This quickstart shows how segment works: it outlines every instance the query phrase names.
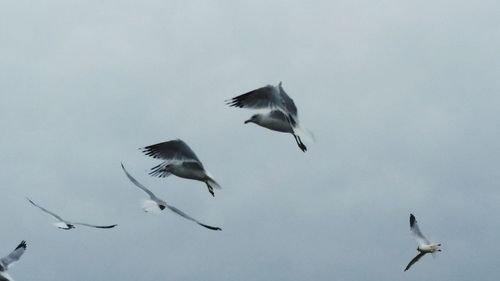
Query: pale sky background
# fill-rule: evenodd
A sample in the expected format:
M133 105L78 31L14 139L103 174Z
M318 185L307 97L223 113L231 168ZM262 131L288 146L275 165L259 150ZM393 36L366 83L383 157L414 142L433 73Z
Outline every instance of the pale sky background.
M0 5L0 86L1 206L0 256L8 253L24 238L29 247L22 259L9 273L18 281L181 280L185 281L308 280L497 280L500 273L500 172L500 115L500 1L346 1L3 1ZM318 138L306 154L300 151L291 136L242 123L255 112L227 107L224 100L267 84L281 82L298 107L301 120ZM147 170L159 162L141 154L137 148L176 138L186 141L224 188L211 197L202 183L177 178L157 179L146 174ZM205 223L223 227L223 232L210 231L168 212L156 216L143 213L138 203L146 195L130 183L119 167L122 160L132 175L168 202ZM427 255L406 273L402 270L417 253L407 219L414 212L426 237L443 243L443 252L435 259ZM68 219L98 224L120 224L112 231L86 228L64 231L50 226L53 219L27 203L26 196Z

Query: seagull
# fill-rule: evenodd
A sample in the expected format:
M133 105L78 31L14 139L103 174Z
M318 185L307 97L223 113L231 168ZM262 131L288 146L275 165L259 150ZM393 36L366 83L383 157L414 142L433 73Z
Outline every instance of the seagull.
M149 195L150 200L144 200L143 208L145 212L159 213L160 212L167 208L175 213L204 227L213 230L217 230L219 231L223 229L216 227L210 226L202 223L186 214L180 210L173 206L169 205L163 200L159 198L152 192L150 190L140 183L128 173L123 164L121 162L121 167L130 181Z
M424 237L419 228L416 220L414 215L410 213L410 229L412 233L417 241L418 245L417 251L419 251L419 254L413 258L407 266L404 271L406 271L423 256L428 253L434 254L436 252L441 252L441 249L439 247L442 245L439 243L431 243L428 239Z
M0 259L0 281L13 281L12 277L7 273L8 268L13 264L18 261L25 251L26 247L26 241L23 240L9 255Z
M265 128L275 131L292 134L299 147L303 152L307 151L307 147L303 143L301 137L312 142L314 138L311 132L301 126L298 120L297 108L293 100L286 93L282 86L282 81L276 86L268 85L225 101L227 105L234 107L254 109L270 109L270 112L256 114L244 122L245 124L254 123Z
M75 225L85 226L90 227L106 229L112 228L116 226L117 226L117 224L104 226L91 225L91 224L75 222L70 222L66 220L65 220L56 214L38 205L28 198L27 199L28 201L35 206L59 220L60 221L52 224L61 229L68 230L75 228Z
M152 168L149 174L153 176L162 177L167 177L172 174L177 176L183 178L201 181L205 183L211 195L214 196L214 188L220 189L220 186L209 172L205 170L202 163L188 145L184 141L177 139L143 147L142 152L146 155L155 158L165 160L164 162Z

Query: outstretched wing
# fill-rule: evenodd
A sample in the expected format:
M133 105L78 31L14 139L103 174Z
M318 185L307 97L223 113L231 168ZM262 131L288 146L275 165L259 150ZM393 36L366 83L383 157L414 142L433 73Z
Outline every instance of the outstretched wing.
M31 200L28 198L26 199L33 205L37 207L43 211L51 215L60 221L63 221L64 223L64 219L61 218L61 217L54 213L46 209L35 203Z
M13 281L12 277L6 272L1 272L0 270L0 281Z
M156 199L156 197L153 192L152 192L143 185L136 180L136 179L131 176L125 168L123 164L121 162L121 166L126 175L133 184L134 184L145 192L149 195L151 199Z
M417 221L414 215L412 214L410 214L410 229L416 240L419 245L426 245L430 244L429 240L426 238L424 236L421 232L417 223Z
M170 210L183 217L186 219L190 220L206 228L213 230L222 230L221 228L217 227L210 226L202 223L186 214L180 210L173 206L167 205L167 209L168 207Z
M293 99L290 98L283 88L280 81L279 87L280 93L280 94L284 103L285 108L288 113L295 117L297 117L298 113L297 108L293 100Z
M10 265L18 261L25 251L26 247L26 241L23 240L9 255L1 259L0 258L0 262L7 268L5 268L6 270L9 266Z
M422 257L427 253L423 252L420 252L418 255L413 258L407 266L404 271L406 271L415 263Z
M186 161L187 160L201 162L195 154L191 149L184 141L178 139L176 140L168 141L144 147L142 151L145 155L150 156L154 158L173 161L174 160Z
M246 108L253 109L274 108L278 107L279 108L285 109L284 102L279 92L273 85L268 85L257 89L238 96L228 100L226 100L226 104L233 107Z
M104 226L101 226L95 225L84 223L71 223L74 225L78 225L90 227L97 228L106 229L113 228L118 225L116 224Z

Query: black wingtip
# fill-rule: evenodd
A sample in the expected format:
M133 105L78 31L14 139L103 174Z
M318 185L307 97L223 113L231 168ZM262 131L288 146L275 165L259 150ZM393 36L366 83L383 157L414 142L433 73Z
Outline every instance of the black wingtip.
M219 227L215 227L207 225L200 223L198 224L208 229L216 231L221 231L223 230Z
M410 226L413 227L414 223L415 225L416 220L415 216L412 214L410 214Z
M27 245L25 240L20 241L22 242L14 249L16 250L20 248L22 248L26 249Z

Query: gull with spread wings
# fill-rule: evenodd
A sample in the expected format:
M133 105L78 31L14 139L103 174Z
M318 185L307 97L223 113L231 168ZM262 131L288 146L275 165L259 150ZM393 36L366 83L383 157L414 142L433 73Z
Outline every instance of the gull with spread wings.
M177 139L156 144L144 147L142 151L145 155L164 160L162 163L152 168L149 174L153 176L162 177L167 177L172 174L182 178L190 179L204 182L206 185L211 195L214 196L214 188L220 189L220 186L209 172L205 170L202 163L188 145L184 141Z
M59 222L53 223L53 225L61 229L68 230L75 228L76 225L91 227L95 228L108 229L117 226L117 224L103 226L93 225L85 223L76 222L72 222L65 220L58 215L42 207L31 200L31 199L27 198L28 201L33 205L37 207L46 213L50 215L59 220Z
M282 86L282 81L276 86L268 85L225 101L229 106L242 108L257 109L266 109L270 110L269 112L256 114L244 122L245 124L250 123L254 123L265 128L275 131L292 134L300 149L304 152L308 149L301 140L303 139L313 142L314 138L311 132L301 126L298 120L298 113L297 108L294 102L285 91Z
M143 204L143 208L145 212L158 213L162 211L166 208L188 220L192 221L206 228L213 230L222 230L221 228L217 227L210 226L202 223L186 214L180 210L173 206L169 205L163 200L159 198L151 191L143 185L130 175L123 165L124 164L120 164L123 170L130 181L139 188L149 195L150 199L148 200L144 200Z
M9 255L0 259L0 281L13 281L12 277L7 273L8 268L16 262L18 261L25 251L26 249L26 241L23 240Z
M419 251L419 254L413 258L407 266L404 271L406 271L415 263L422 257L426 254L429 253L433 254L437 252L441 252L441 249L439 247L442 245L439 243L431 243L428 239L424 237L419 228L415 216L412 214L410 214L410 229L412 233L417 241L418 245L417 251Z

